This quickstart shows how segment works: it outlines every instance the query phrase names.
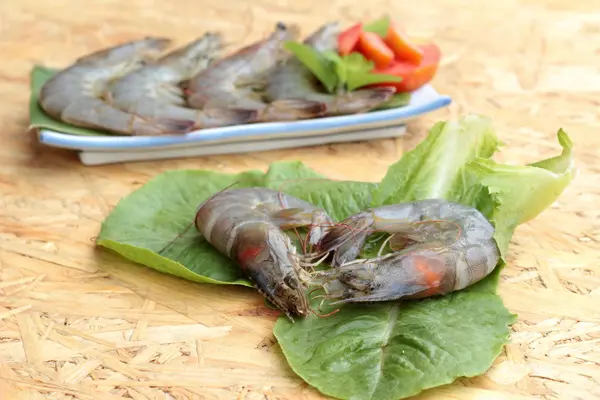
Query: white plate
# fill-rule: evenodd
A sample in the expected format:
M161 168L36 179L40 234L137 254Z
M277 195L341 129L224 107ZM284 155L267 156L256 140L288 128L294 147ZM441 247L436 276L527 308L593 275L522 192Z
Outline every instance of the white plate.
M138 161L151 161L155 160L191 157L212 156L226 154L235 154L304 147L318 145L346 142L400 137L407 131L404 125L376 129L360 130L353 132L349 132L301 137L280 138L256 141L243 141L224 143L205 143L183 147L168 147L149 149L118 150L112 151L102 150L98 151L90 150L80 151L78 155L81 162L86 165L99 165L115 163Z
M377 111L361 114L320 118L290 122L279 122L259 123L199 130L184 135L152 136L91 136L75 135L44 129L39 129L38 138L41 143L49 146L94 152L105 151L113 152L124 151L144 151L155 149L175 148L254 141L260 141L267 147L269 141L279 139L304 138L364 130L378 129L403 125L405 121L449 105L451 101L450 96L440 95L431 85L426 85L412 93L411 101L407 106L393 109ZM261 151L256 143L254 151Z

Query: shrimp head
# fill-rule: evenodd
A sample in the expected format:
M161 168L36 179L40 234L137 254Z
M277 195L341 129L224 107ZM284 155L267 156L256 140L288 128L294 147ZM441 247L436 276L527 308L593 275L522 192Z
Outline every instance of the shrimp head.
M251 223L252 227L246 225L236 238L232 248L232 256L245 273L255 284L258 290L277 307L285 312L288 317L293 320L291 315L306 316L309 308L304 289L305 288L299 275L302 271L300 264L300 259L292 242L285 233L273 225Z

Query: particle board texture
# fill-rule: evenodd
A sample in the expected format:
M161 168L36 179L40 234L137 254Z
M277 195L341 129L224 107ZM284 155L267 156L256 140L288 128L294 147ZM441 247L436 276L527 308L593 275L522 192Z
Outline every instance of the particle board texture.
M331 0L327 1L140 0L118 1L22 0L0 2L0 140L0 399L206 399L281 400L326 398L295 375L287 365L271 332L276 316L269 312L259 294L247 288L201 285L159 273L94 248L93 241L103 220L120 199L159 173L180 168L200 168L226 172L261 169L278 160L299 160L333 179L380 180L389 165L422 140L434 122L475 112L490 116L504 144L501 161L522 164L559 153L555 132L564 127L576 145L577 178L558 200L540 216L517 228L498 290L508 308L520 316L511 329L510 342L486 374L420 393L415 399L600 399L600 106L600 2L589 0L424 0L420 2ZM442 48L444 60L433 83L437 90L454 98L450 107L411 121L404 138L237 155L84 167L71 152L40 147L28 130L29 71L36 62L59 68L90 51L150 34L169 36L178 46L209 29L221 30L231 46L240 46L265 36L277 20L300 24L303 35L334 18L346 23L377 18L387 12L412 34L435 40Z

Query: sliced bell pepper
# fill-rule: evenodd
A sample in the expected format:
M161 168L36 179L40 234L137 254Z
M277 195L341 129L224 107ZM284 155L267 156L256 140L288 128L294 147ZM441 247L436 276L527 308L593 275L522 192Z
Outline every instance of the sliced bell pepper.
M393 25L390 25L387 32L386 36L384 37L384 41L387 45L394 53L397 61L406 61L418 65L423 60L423 51L416 45L412 43L409 39L400 29Z
M338 35L338 53L341 55L346 55L351 53L355 50L358 43L360 34L362 31L362 23L358 23L344 31Z
M389 65L393 61L395 56L393 51L389 48L377 33L361 31L359 36L358 49L366 58L374 62L375 66L378 68L383 68Z
M388 82L368 85L372 87L391 86L396 88L397 93L411 92L421 87L432 80L438 68L441 57L441 53L439 47L432 43L418 46L423 53L423 57L418 65L405 61L394 61L385 67L376 67L373 72L398 76L403 78L401 82Z

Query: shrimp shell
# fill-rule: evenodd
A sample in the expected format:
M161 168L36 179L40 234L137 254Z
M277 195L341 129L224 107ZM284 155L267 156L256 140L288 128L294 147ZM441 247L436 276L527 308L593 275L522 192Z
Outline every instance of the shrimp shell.
M321 115L324 107L318 102L303 100L286 100L268 103L263 98L260 92L264 87L268 76L278 64L291 55L284 49L284 42L293 39L297 36L298 30L296 26L289 27L279 21L272 33L266 39L253 43L218 61L194 76L188 83L189 94L187 100L189 106L194 108L201 109L208 107L218 108L223 107L252 110L256 110L258 114L255 121L285 121L316 117Z
M79 58L70 66L59 72L45 83L40 91L39 102L42 109L52 117L72 125L92 129L96 129L124 135L149 135L180 134L188 132L192 126L190 122L164 118L154 119L144 118L132 113L125 112L106 103L103 98L107 85L111 82L138 68L144 63L154 60L170 43L170 39L158 37L146 37L146 38L103 49Z
M325 211L307 202L271 189L257 187L253 188L229 189L221 192L202 203L198 208L195 220L195 226L205 239L221 253L233 260L256 286L261 293L281 310L293 321L292 315L306 316L309 309L304 283L307 279L302 278L302 259L291 240L282 229L312 226L308 239L312 245L316 244L334 223Z
M319 102L323 105L324 111L322 115L327 116L362 113L373 109L389 100L395 92L395 87L384 87L372 89L361 89L350 92L341 91L333 94L325 92L321 84L312 72L302 64L300 60L294 56L276 67L269 77L265 91L267 99L274 102L294 99L298 100ZM312 47L319 52L332 51L337 51L337 39L339 32L339 22L331 22L322 26L304 40L304 44Z
M340 222L323 237L318 246L322 251L333 255L332 269L317 273L314 282L321 282L330 293L325 297L339 300L334 303L383 301L401 299L415 299L445 294L466 288L487 276L495 269L500 257L500 251L493 236L495 231L493 225L475 208L441 199L427 199L412 202L367 209ZM374 231L394 234L389 238L392 248L403 248L385 255L367 259L356 259L368 235Z
M184 92L179 83L187 80L204 69L219 56L222 46L222 38L219 33L207 32L202 36L167 54L155 62L146 65L131 72L111 84L107 92L107 101L114 106L127 112L150 118L168 118L191 121L196 129L242 124L255 119L256 113L251 110L232 110L224 108L209 110L199 110L186 107L186 102Z

